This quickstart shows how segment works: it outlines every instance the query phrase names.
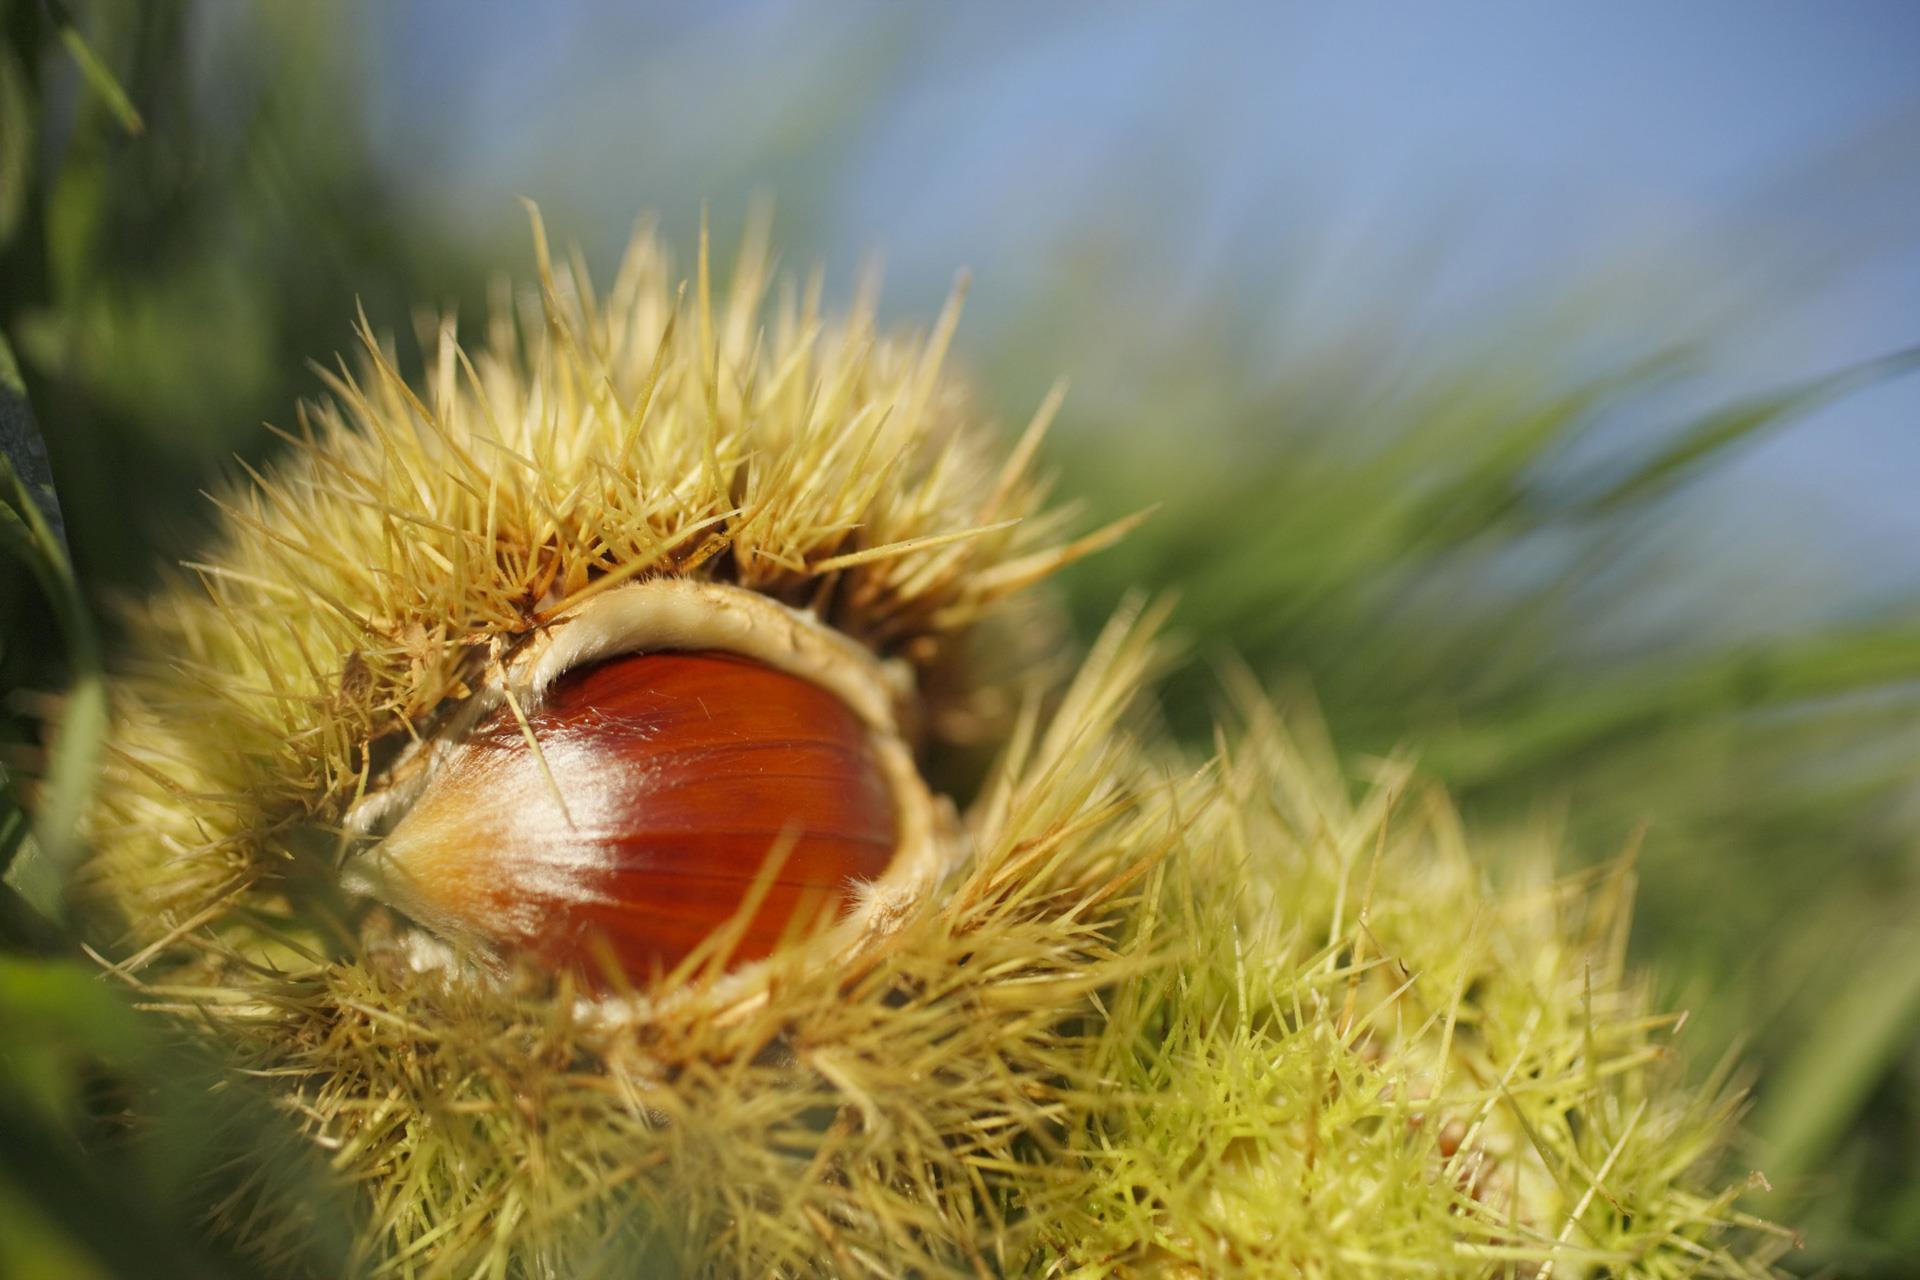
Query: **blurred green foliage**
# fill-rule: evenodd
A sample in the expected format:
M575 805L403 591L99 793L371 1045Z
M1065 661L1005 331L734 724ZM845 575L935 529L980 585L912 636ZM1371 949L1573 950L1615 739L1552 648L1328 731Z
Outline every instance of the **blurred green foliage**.
M1808 1230L1807 1266L1901 1275L1920 1250L1920 936L1910 788L1920 756L1920 607L1904 600L1868 616L1802 618L1766 634L1694 635L1659 613L1676 591L1712 599L1714 577L1686 557L1688 486L1824 400L1899 369L1900 360L1702 412L1686 396L1694 353L1680 346L1575 367L1520 317L1421 373L1386 382L1341 361L1278 369L1200 334L1127 421L1084 422L1055 448L1069 482L1109 514L1164 503L1148 528L1070 580L1077 618L1091 629L1126 588L1173 586L1203 656L1244 660L1270 682L1297 681L1355 753L1412 745L1482 823L1562 821L1576 850L1602 857L1638 841L1643 882L1640 946L1695 1014L1696 1057L1741 1041L1766 1073L1752 1158L1781 1190L1761 1208ZM0 1272L10 1275L244 1274L195 1228L222 1199L239 1196L308 1237L315 1271L339 1271L348 1220L290 1127L209 1058L139 1018L60 922L60 883L98 740L102 604L193 544L206 510L197 495L231 455L256 456L314 382L304 361L345 346L356 294L377 328L406 333L420 301L473 313L491 261L393 193L370 161L347 42L323 7L88 6L76 15L35 0L0 1L0 326L8 456L0 524L0 863L10 867L0 918ZM1198 736L1211 721L1213 675L1203 661L1173 677L1165 701L1174 727ZM57 513L30 471L34 417L59 485ZM1049 324L1070 325L1108 302L1068 292L1045 306Z
M1550 822L1586 857L1634 853L1641 880L1636 946L1692 1016L1691 1043L1703 1062L1736 1045L1764 1072L1749 1160L1776 1184L1764 1207L1810 1235L1801 1264L1901 1274L1920 1249L1911 1164L1920 1144L1915 1033L1920 1030L1920 884L1909 795L1920 766L1920 601L1887 601L1863 616L1792 618L1760 632L1702 630L1698 617L1740 612L1736 589L1685 553L1688 486L1832 398L1911 368L1913 352L1708 411L1685 410L1691 360L1679 348L1575 378L1518 342L1501 353L1471 352L1385 388L1355 367L1293 370L1198 432L1140 429L1125 456L1085 436L1067 466L1107 511L1166 504L1142 535L1074 572L1075 609L1090 626L1116 591L1139 581L1176 587L1199 652L1292 685L1297 706L1327 719L1344 750L1363 754L1410 748L1480 826ZM1166 684L1167 715L1186 736L1207 734L1218 706L1210 663L1180 670ZM1195 386L1163 385L1147 419L1223 383L1249 387L1276 370L1223 369L1197 351L1168 365L1192 370ZM1696 598L1664 624L1659 608L1676 590ZM1622 411L1659 429L1622 431Z
M367 164L355 114L338 108L343 48L320 9L287 7L221 17L177 3L68 9L36 0L0 0L0 537L0 1008L0 1275L26 1277L250 1275L254 1269L201 1234L213 1211L279 1222L317 1275L343 1273L349 1212L292 1122L199 1045L134 1012L130 990L105 976L65 925L64 884L105 727L99 625L115 592L139 587L165 558L190 548L203 519L199 493L232 454L258 455L269 438L257 425L314 388L307 359L346 345L356 291L376 324L405 329L412 304L472 301L482 273L405 217Z
M258 455L267 439L258 424L288 418L292 397L317 388L306 363L347 346L355 297L378 326L410 332L413 306L474 306L486 281L449 240L411 219L368 162L364 126L348 100L351 66L325 6L284 6L228 10L170 2L89 8L87 38L139 108L140 134L76 66L61 30L38 0L9 0L0 13L8 38L0 91L13 93L0 150L10 167L0 178L0 259L0 324L12 341L47 435L80 575L94 591L143 581L162 552L192 544L203 506L190 497L231 454Z

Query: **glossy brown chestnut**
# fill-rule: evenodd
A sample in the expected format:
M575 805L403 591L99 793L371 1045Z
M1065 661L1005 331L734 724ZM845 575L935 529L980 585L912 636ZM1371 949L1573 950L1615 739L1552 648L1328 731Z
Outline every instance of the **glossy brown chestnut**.
M594 980L607 953L635 983L672 967L738 912L776 848L786 853L731 957L736 962L765 957L801 911L841 910L857 883L882 876L900 844L896 804L868 729L843 702L816 684L744 657L718 652L657 652L614 657L561 675L527 719L540 752L536 753L509 707L495 712L452 752L380 848L387 897L445 936L475 938L498 952L521 953Z

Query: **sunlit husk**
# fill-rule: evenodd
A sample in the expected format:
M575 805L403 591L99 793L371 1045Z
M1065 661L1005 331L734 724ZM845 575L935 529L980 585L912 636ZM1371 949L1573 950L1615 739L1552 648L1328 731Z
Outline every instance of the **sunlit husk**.
M110 944L121 974L262 1072L364 1202L361 1259L379 1274L1226 1274L1515 1273L1761 1276L1780 1241L1742 1226L1713 1174L1735 1110L1725 1086L1686 1087L1666 1048L1672 1029L1623 968L1627 877L1552 883L1543 841L1513 860L1531 872L1494 891L1443 803L1391 768L1357 800L1325 751L1304 749L1250 690L1212 762L1184 759L1157 740L1137 704L1159 660L1159 615L1123 610L1063 691L1007 685L1002 600L1113 533L1068 542L1028 472L1038 428L1007 455L939 370L953 314L924 342L876 338L866 307L837 325L820 319L816 287L763 307L765 248L750 240L727 298L710 300L704 253L689 297L643 237L602 305L577 271L542 266L539 291L502 304L471 363L445 334L415 392L377 347L307 415L281 468L227 494L223 539L132 619L140 645L117 689L117 768L95 823L100 910L126 923ZM414 963L405 929L338 894L335 868L357 839L347 817L514 671L542 628L597 594L646 577L728 584L806 610L907 675L930 733L992 730L1000 762L964 815L966 858L894 904L887 927L831 965L799 946L765 963L763 998L716 1010L695 995L727 980L721 956L625 1003L621 1018L572 991ZM243 1195L222 1203L220 1229L282 1263L301 1208Z

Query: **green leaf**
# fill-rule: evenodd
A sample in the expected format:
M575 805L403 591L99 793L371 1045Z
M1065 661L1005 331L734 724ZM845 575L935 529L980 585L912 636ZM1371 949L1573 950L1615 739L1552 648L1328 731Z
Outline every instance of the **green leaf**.
M58 894L52 904L45 902L47 872L62 887L78 855L77 829L90 797L107 730L107 700L97 633L73 572L57 523L58 509L39 436L11 350L0 337L0 552L21 560L39 582L65 633L71 674L35 816L33 841L43 865L27 881L9 873L8 883L59 918Z
M130 1060L147 1050L147 1029L112 987L105 986L96 971L71 962L34 960L0 955L0 1026L8 1030L7 1042L19 1046L33 1046L34 1050L92 1057L118 1062ZM5 1062L10 1068L19 1059L10 1055Z
M78 964L0 956L0 1113L0 1195L16 1213L36 1222L38 1240L0 1239L0 1271L24 1270L32 1259L54 1253L70 1266L82 1258L96 1263L105 1275L208 1276L241 1274L230 1260L209 1251L151 1185L152 1161L140 1146L118 1143L96 1123L90 1093L106 1070L142 1100L154 1096L179 1065L117 990L102 983L98 974Z
M16 501L13 489L25 494L38 508L58 542L64 559L64 527L43 440L37 428L19 369L4 335L0 335L0 467L12 468L8 480L0 480L0 490L9 502Z

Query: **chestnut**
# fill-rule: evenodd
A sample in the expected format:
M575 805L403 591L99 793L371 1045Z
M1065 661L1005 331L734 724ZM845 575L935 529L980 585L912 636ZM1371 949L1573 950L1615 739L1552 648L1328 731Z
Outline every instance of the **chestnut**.
M400 762L349 823L380 837L348 862L345 883L388 902L433 934L503 962L517 958L577 974L593 989L615 977L638 988L695 956L738 967L764 957L822 916L842 943L898 914L945 862L950 842L899 728L911 691L883 662L809 616L748 591L716 584L663 580L615 588L558 620L507 665L488 691Z

